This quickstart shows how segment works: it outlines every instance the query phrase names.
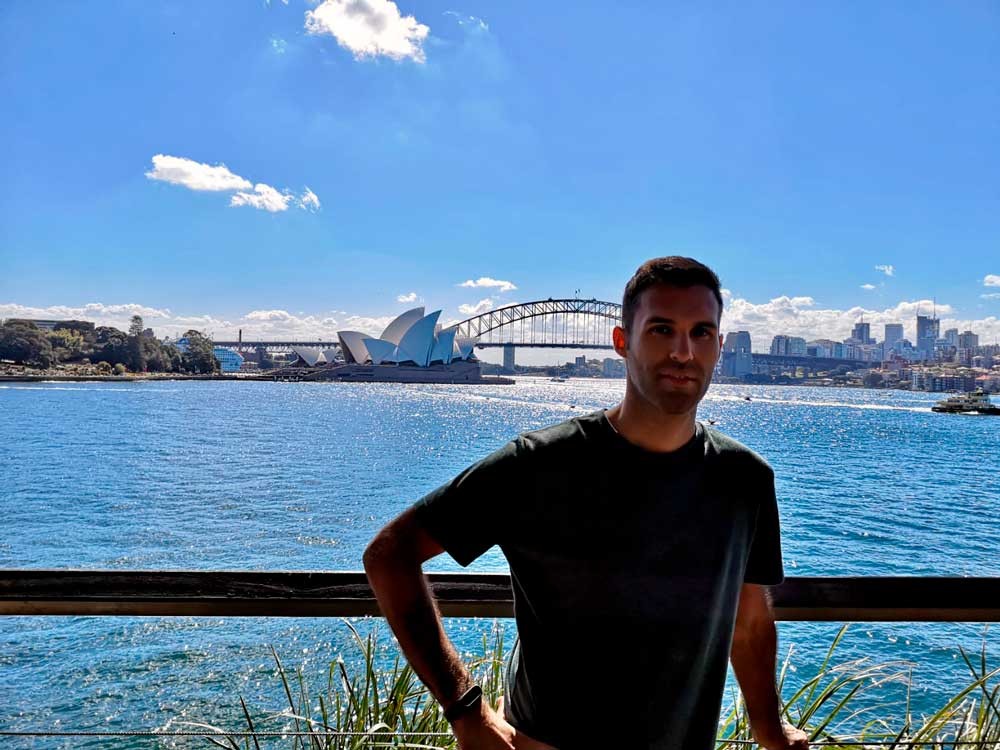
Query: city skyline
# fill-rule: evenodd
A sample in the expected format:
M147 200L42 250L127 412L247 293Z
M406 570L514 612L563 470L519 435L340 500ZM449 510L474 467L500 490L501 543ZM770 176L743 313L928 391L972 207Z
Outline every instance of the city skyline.
M727 292L723 330L749 330L761 352L774 334L843 340L862 316L876 328L899 321L913 342L915 315L936 306L942 329L974 330L986 342L1000 341L999 146L984 124L1000 117L994 69L1000 10L982 2L955 8L817 8L788 3L723 9L662 5L617 15L586 4L567 14L554 5L359 1L364 23L349 25L338 0L260 4L108 4L100 9L13 3L0 8L0 92L11 115L0 122L0 152L10 177L0 185L0 318L80 318L123 328L136 313L162 337L195 328L220 338L329 338L344 327L374 334L406 308L422 303L449 323L504 304L571 295L615 301L638 264L653 255L689 254L716 269Z

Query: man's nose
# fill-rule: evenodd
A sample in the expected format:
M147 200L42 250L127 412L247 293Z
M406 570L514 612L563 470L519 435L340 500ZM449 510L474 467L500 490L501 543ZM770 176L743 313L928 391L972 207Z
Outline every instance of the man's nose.
M678 336L675 340L671 353L671 357L675 362L685 363L693 360L693 348L689 339L687 336Z

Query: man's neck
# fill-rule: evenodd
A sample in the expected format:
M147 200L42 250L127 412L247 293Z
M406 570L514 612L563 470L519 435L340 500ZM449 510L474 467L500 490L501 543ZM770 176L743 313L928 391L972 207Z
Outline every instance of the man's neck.
M625 397L618 405L606 411L607 418L615 430L623 437L631 443L649 451L660 452L669 452L677 450L689 442L696 432L695 410L681 414L672 414L663 412L654 405L630 393L627 387Z

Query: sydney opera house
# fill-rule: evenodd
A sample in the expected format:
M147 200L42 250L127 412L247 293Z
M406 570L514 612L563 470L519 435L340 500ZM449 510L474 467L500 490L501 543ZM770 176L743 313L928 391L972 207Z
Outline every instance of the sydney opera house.
M440 310L425 315L423 306L407 311L395 318L377 338L355 331L341 331L337 333L343 363L336 361L336 350L296 349L300 364L316 369L309 379L364 381L374 382L483 383L512 382L497 378L484 378L474 354L475 339L457 337L457 327L442 328L438 323Z

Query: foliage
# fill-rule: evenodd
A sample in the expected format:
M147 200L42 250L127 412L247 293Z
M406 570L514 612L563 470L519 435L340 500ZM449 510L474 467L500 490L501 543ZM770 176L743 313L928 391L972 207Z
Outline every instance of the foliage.
M41 330L32 322L12 320L0 327L0 359L8 359L20 364L47 368L56 363L69 362L107 364L106 372L119 365L135 372L179 372L186 369L184 359L175 345L161 343L145 329L141 316L133 316L128 334L111 326L96 326L83 321L61 321L55 330L48 332ZM195 371L213 372L213 369Z
M964 747L962 743L975 743L984 750L1000 750L1000 670L988 670L985 639L977 660L960 650L972 680L929 716L914 718L910 708L910 664L902 662L875 664L863 659L835 664L834 654L848 627L841 628L816 674L797 687L788 687L785 679L791 668L791 651L782 666L778 681L780 694L787 695L782 718L809 733L810 741L845 750L866 742L888 750L914 747L935 750ZM273 648L272 652L288 707L278 713L253 716L241 697L243 731L317 732L309 737L293 736L286 739L291 750L368 750L382 747L457 750L441 708L398 655L388 668L380 668L378 638L373 632L364 638L347 622L362 658L360 669L352 676L341 658L329 666L325 693L311 697L301 669L290 677ZM491 643L484 635L481 656L469 663L469 669L483 689L486 700L495 705L502 692L504 667L504 630L498 626ZM722 712L718 736L719 750L745 749L752 738L742 697L735 695L731 705ZM878 702L874 693L884 685L896 683L906 695L901 718L873 717L873 712L892 710L895 705ZM200 722L192 726L219 733L224 739L205 737L212 744L232 750L259 748L259 738L223 734L224 730Z
M193 330L189 330L184 334L188 341L187 350L183 356L183 366L186 371L194 373L213 374L221 371L221 365L214 355L212 342L200 332Z
M33 323L18 321L7 321L0 329L0 359L6 359L22 365L36 365L42 367L49 367L53 360L52 345L45 333Z
M127 365L131 371L138 373L146 371L146 353L143 346L143 321L140 315L133 315L131 319L127 341Z
M868 372L863 379L863 383L865 387L873 388L880 387L883 383L883 378L881 374L876 372Z
M114 374L118 376L124 375L127 371L125 365L121 363L114 364L113 370Z
M85 345L84 336L78 331L61 327L46 334L48 340L53 351L53 360L58 361L81 360Z

